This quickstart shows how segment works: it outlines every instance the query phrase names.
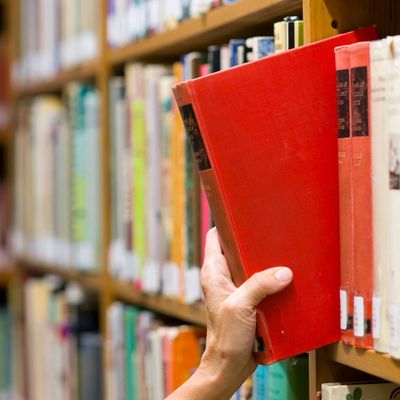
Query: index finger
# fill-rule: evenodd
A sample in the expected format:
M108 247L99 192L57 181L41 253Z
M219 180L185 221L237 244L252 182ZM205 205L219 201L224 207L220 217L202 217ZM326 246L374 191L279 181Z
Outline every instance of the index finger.
M205 248L205 259L210 256L213 255L218 254L222 254L222 251L219 239L218 233L216 227L214 227L207 232Z

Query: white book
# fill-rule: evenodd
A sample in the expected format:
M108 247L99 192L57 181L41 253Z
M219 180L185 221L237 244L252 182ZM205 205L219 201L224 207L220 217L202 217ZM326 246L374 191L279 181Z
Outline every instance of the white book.
M150 391L150 399L155 400L164 400L165 396L164 379L165 374L164 370L163 355L163 343L164 335L167 335L168 328L163 327L159 327L159 328L152 330L149 334L150 355L151 371L150 380L151 378Z
M345 400L352 394L352 399L373 400L388 400L397 398L400 394L400 386L392 383L368 383L352 384L330 383L324 383L322 386L322 400Z
M373 326L374 348L381 352L388 352L389 330L387 315L387 305L388 267L388 256L389 248L388 244L389 226L389 175L387 169L389 161L389 139L385 124L387 62L388 56L387 39L372 41L370 45L370 68L371 102L371 151L372 175L373 232L374 274L373 309Z
M386 117L389 140L389 159L390 181L390 191L389 244L390 248L389 253L389 302L388 306L389 328L389 344L390 354L396 358L400 358L400 298L398 294L400 286L400 247L398 243L400 235L400 95L400 35L392 39L393 41L390 47L388 66L387 87Z

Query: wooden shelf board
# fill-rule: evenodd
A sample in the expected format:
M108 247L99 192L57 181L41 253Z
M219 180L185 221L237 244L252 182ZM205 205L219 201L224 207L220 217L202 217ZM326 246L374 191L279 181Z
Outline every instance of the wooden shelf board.
M114 300L118 300L133 304L150 310L158 313L176 318L186 322L202 326L206 326L206 320L204 307L200 304L192 305L182 303L177 300L160 295L154 295L141 292L135 289L132 284L125 283L114 280L112 280L112 292Z
M11 268L6 267L8 268L1 268L0 271L0 287L3 287L8 285L13 277L14 273L14 270L10 267Z
M340 342L327 346L324 350L325 357L330 360L351 367L392 382L400 384L400 361L396 360L385 354L378 353L372 350L365 350L346 345Z
M90 60L76 67L62 71L54 77L45 80L27 84L21 87L14 88L14 95L17 97L22 97L26 96L50 93L60 91L66 83L76 80L85 80L95 78L98 67L98 60Z
M109 48L106 55L109 62L113 65L118 65L130 60L139 59L152 59L165 56L178 56L186 52L196 50L210 44L217 43L232 37L247 29L263 23L272 22L286 15L294 13L301 13L302 0L242 0L234 4L228 5L212 10L203 16L184 21L175 28L159 34L142 39L117 49Z
M37 262L29 260L20 260L20 263L23 269L23 270L34 273L43 274L49 274L58 276L67 281L71 281L75 282L79 284L84 288L89 290L98 292L102 290L103 286L103 281L102 277L100 273L88 273L75 270L71 268L66 268L50 266Z

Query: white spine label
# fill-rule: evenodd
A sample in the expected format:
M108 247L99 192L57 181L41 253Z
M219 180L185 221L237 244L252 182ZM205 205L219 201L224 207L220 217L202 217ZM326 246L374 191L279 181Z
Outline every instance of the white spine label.
M348 301L347 300L347 292L344 290L340 290L340 329L342 330L346 330L348 317L347 308Z
M357 337L363 337L365 333L364 326L364 301L363 297L359 296L354 296L354 335Z
M378 297L373 296L372 307L372 328L373 338L376 339L380 339L381 335L381 299Z

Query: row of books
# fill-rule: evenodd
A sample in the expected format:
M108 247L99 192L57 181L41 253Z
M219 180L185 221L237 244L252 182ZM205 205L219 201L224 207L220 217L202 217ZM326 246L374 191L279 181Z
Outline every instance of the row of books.
M113 303L107 311L107 355L108 359L106 375L108 379L108 398L113 399L123 398L127 400L136 399L162 400L170 394L186 381L198 367L205 344L205 329L188 326L175 326L165 325L152 313L148 311L141 311L137 308L119 303Z
M17 255L39 261L67 267L71 265L82 270L92 270L99 267L102 235L101 222L100 141L99 124L99 93L93 86L71 82L65 89L64 101L54 96L39 96L20 104L18 112L18 125L15 137L15 186L14 223L12 239L14 251Z
M339 160L341 240L341 325L343 342L366 348L374 348L380 352L390 353L394 358L400 358L400 298L397 291L400 286L400 248L397 243L400 229L400 81L400 37L389 37L378 41L366 42L340 47L335 50L336 57L339 127Z
M31 278L26 281L24 288L25 330L26 356L25 362L29 400L51 400L55 399L84 400L102 399L103 365L102 348L103 344L99 330L99 317L98 304L86 294L75 284L64 285L57 277L48 276L44 278Z
M74 1L66 0L21 0L19 23L20 28L19 59L14 68L13 75L16 83L23 84L27 82L51 77L62 69L75 66L93 58L97 56L99 45L100 8L97 0Z
M170 67L159 65L128 64L125 68L125 75L113 77L110 81L110 118L112 213L112 241L109 253L109 265L113 275L121 279L134 282L138 288L152 292L162 291L166 295L178 297L187 302L194 302L201 298L199 274L206 234L212 225L208 203L204 190L200 187L198 175L193 163L189 142L184 132L179 111L172 97L171 86L180 81L201 76L273 54L275 47L273 37L254 37L247 39L234 39L227 45L209 47L207 54L195 52L184 55L182 61ZM290 22L282 21L285 30ZM287 48L284 40L281 47Z
M302 355L302 356L286 359L271 365L259 365L253 375L252 379L253 383L252 395L251 400L305 400L309 399L308 374L308 355Z
M108 42L110 46L118 47L148 35L160 33L168 29L176 27L178 23L190 18L197 17L207 12L212 8L220 7L223 4L227 4L236 2L236 0L139 0L135 1L129 0L108 0L107 21L107 26Z

